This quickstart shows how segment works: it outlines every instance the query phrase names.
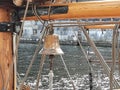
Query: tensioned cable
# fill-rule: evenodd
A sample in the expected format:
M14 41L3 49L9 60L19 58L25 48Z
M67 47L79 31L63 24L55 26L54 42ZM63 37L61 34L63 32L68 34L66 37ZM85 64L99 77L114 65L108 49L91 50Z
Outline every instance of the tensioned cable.
M118 63L119 67L118 65L119 69L118 67L119 72L119 76L120 76L120 44L119 46L120 42L119 40L120 36L120 30L118 30L118 36L119 34L118 39L118 59L119 65ZM120 77L119 77L119 78L120 78Z
M40 16L38 14L36 8L37 10L36 5L33 4L32 6L32 10L34 14L43 25L45 23L43 22L42 21L42 20Z
M116 24L114 29L113 32L112 46L112 64L110 74L110 90L113 90L113 77L114 75L113 76L114 73L116 61L116 50L117 42L116 44L117 38L117 31L119 27L119 24Z
M76 31L73 31L75 36L76 36L77 39L80 47L87 61L89 67L95 76L95 73L90 63L87 55L85 51L86 50L84 50L82 45L75 32ZM96 79L95 78L96 83L99 87L100 88L101 88L101 90L103 89L100 87L100 85L98 83Z
M15 74L17 75L17 79L18 83L20 83L22 79L21 78L18 72Z
M42 34L37 47L36 48L35 52L30 63L25 75L22 81L21 85L23 85L25 81L26 80L32 66L34 61L35 61L35 59L40 49L40 47L42 40L44 36L45 30L46 32L47 27L46 27L41 34Z
M30 2L31 1L27 0L26 8L24 14L23 18L23 22L22 22L19 34L17 40L16 49L16 53L17 53L20 40L21 35L22 37L23 28L26 17L28 9Z
M39 82L41 75L43 66L45 59L46 55L42 55L41 57L39 70L38 73L36 85L35 90L38 90L39 86ZM45 34L46 36L49 32L49 31L48 29ZM49 28L49 25L48 26Z
M41 55L40 65L38 73L36 85L35 90L38 90L39 86L39 82L41 75L43 67L44 62L46 57L46 55ZM47 35L48 30L43 34Z
M99 58L101 64L106 72L106 73L109 77L110 72L110 68L109 67L105 61L103 57L96 47L94 43L91 39L87 33L87 31L83 28L85 27L80 27L84 33L88 41L93 49L93 50L98 58ZM114 80L114 84L113 82L114 86L119 87L120 87L119 83L118 82L115 78L115 76L113 80Z
M51 7L51 5L49 5L48 14L49 18L50 17ZM52 4L52 0L50 2L50 4Z
M41 55L40 65L38 74L37 79L36 86L35 90L38 90L39 86L39 82L41 75L44 63L46 55Z
M76 90L75 86L70 74L66 64L64 60L62 55L60 55L62 61L66 71L70 80L71 80L72 84L74 90Z

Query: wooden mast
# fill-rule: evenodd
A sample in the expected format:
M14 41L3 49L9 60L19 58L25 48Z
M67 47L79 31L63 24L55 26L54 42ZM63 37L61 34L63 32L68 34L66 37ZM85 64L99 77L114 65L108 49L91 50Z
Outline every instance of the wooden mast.
M1 29L3 28L0 28L0 86L0 90L14 90L14 86L13 71L13 65L11 68L12 58L13 60L12 55L12 33L10 32L1 32L2 31ZM6 22L10 22L10 11L9 9L4 7L0 7L0 23Z

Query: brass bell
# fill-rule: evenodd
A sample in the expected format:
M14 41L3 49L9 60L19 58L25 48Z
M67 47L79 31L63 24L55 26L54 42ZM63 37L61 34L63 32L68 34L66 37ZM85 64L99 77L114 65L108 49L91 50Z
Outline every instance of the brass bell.
M44 40L44 46L40 52L40 54L53 55L57 55L64 54L60 47L59 43L59 39L57 35L47 35Z

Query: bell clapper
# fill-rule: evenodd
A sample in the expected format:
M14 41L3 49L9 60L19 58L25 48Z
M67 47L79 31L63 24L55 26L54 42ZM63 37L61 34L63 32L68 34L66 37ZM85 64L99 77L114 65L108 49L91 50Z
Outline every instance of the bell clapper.
M53 61L54 55L49 55L50 62L50 66L49 79L49 90L53 90L53 79L54 75L53 70Z
M44 55L48 55L50 60L50 71L48 77L49 75L49 90L53 90L53 79L54 75L53 70L53 60L55 56L56 55L60 55L64 54L61 48L60 49L59 41L59 37L56 35L54 35L54 31L52 23L49 27L49 31L48 35L45 36L44 41L44 45L42 49L41 49L39 53Z
M50 70L53 70L53 61L54 55L49 55L50 63Z

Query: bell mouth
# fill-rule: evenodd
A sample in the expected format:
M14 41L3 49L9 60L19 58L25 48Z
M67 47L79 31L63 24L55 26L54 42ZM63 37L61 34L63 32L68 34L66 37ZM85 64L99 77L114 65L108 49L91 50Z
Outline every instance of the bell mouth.
M64 54L64 53L60 47L59 43L59 39L57 35L47 35L44 40L44 47L40 50L39 54L53 55L59 55Z
M65 53L60 49L62 48L56 49L43 49L45 48L41 49L40 53L39 51L40 54L53 55L61 55Z

